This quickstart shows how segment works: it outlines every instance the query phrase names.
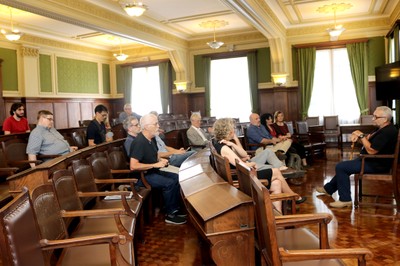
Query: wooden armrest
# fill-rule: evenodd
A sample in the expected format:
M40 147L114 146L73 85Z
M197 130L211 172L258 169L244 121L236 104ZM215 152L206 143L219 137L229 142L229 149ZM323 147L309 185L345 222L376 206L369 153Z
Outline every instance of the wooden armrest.
M259 179L262 184L267 187L269 185L269 181L266 179Z
M300 214L292 215L276 216L275 218L277 227L299 226L307 225L312 224L318 223L321 224L329 224L332 219L332 215L331 215L327 213L318 213L314 214Z
M374 155L368 154L360 154L360 158L364 159L375 158L373 159L391 158L395 158L395 155L393 154L378 154Z
M11 161L7 164L13 165L11 166L15 165L15 166L27 164L32 163L39 164L43 162L40 160L20 160L18 161Z
M288 251L283 248L279 248L279 250L282 260L286 262L291 261L313 260L328 259L343 259L347 258L350 259L357 259L361 262L365 262L365 260L373 259L373 254L369 249L363 248L334 249L328 249L306 250L292 250Z
M80 217L101 216L121 215L125 215L126 213L124 209L120 208L111 208L109 209L102 209L82 210L70 211L62 210L61 212L61 216L64 217Z
M111 169L111 173L114 174L128 174L132 172L134 172L128 169Z
M294 193L280 193L276 194L270 194L271 201L286 200L295 200L300 197L298 194Z
M108 196L113 196L118 195L125 196L129 196L131 192L127 191L106 191L102 192L78 192L78 196L81 197L91 197Z
M62 248L91 245L96 244L111 244L115 245L119 243L124 244L126 240L125 236L116 234L102 234L98 235L87 236L67 239L57 240L40 239L40 244L43 250L48 250Z
M139 180L137 179L127 178L125 179L95 179L95 183L98 184L105 184L122 183L135 183Z
M19 168L15 167L3 167L5 168L0 168L0 172L9 172L16 173L14 172L18 171Z

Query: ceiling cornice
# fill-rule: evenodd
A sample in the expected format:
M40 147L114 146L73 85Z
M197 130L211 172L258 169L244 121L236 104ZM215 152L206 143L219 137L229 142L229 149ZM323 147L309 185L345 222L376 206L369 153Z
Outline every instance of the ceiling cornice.
M75 25L121 37L150 46L165 50L187 48L187 41L168 33L139 23L129 17L118 14L84 1L80 0L26 0L0 0L0 3L6 5L40 15Z

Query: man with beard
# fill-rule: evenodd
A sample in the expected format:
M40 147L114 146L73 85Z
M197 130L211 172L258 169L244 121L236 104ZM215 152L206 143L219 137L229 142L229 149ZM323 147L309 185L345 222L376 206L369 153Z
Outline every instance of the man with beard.
M168 160L160 157L158 153L157 143L155 138L159 133L159 125L157 116L150 114L145 114L140 121L141 131L134 140L131 145L130 157L130 170L145 170L145 178L152 188L161 190L163 196L166 214L165 217L165 222L172 224L182 224L186 223L186 214L180 209L181 205L180 185L179 182L178 174L164 171L161 168L168 166ZM144 186L143 181L140 179L137 184L137 186Z
M11 116L6 119L3 123L3 130L5 135L11 134L20 133L30 132L29 123L28 125L28 120L24 117L25 109L24 105L21 103L13 103L10 109L10 114Z

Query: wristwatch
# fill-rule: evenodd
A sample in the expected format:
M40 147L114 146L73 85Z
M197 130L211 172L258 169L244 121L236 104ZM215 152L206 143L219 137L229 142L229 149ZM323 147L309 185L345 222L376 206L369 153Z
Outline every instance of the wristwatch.
M364 135L363 133L359 135L360 140L361 139L365 137L365 133Z

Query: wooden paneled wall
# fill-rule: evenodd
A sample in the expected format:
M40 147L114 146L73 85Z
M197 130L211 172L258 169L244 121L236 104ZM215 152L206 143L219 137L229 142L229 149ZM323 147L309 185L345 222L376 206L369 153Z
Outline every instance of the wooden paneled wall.
M103 104L109 109L109 117L110 119L118 117L118 112L123 111L124 99L90 99L68 98L55 98L57 99L49 98L5 98L5 109L6 117L8 117L11 105L15 102L23 102L26 107L26 115L30 124L36 124L38 111L43 110L50 110L54 115L54 126L58 129L79 127L78 120L89 120L93 119L94 109L98 104Z

